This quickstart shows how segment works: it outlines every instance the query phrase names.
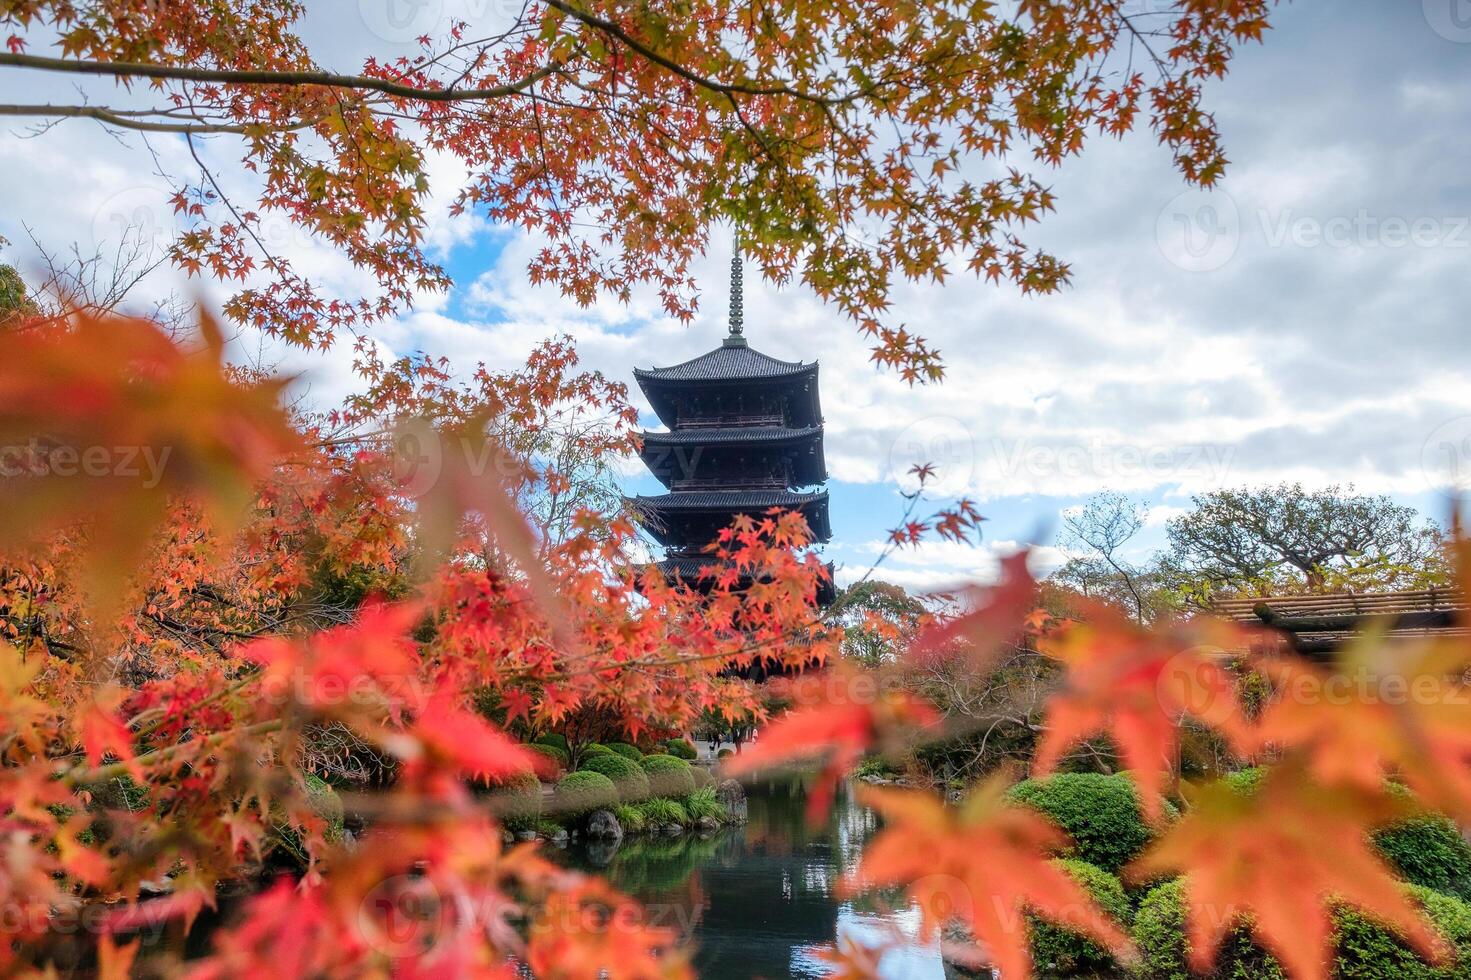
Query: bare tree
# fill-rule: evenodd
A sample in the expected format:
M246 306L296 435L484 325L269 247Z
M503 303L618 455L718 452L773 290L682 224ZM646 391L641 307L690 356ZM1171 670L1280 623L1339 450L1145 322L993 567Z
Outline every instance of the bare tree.
M1123 549L1143 527L1145 512L1141 505L1119 493L1105 492L1091 497L1083 507L1063 513L1061 542L1064 548L1086 553L1064 567L1063 581L1071 577L1093 582L1113 580L1113 584L1121 586L1137 618L1142 622L1146 617L1146 603L1140 588L1141 571L1123 558Z

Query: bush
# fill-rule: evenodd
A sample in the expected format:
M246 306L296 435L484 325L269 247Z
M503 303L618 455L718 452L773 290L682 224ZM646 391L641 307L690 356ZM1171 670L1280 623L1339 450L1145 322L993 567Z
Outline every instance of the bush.
M1341 908L1334 916L1335 960L1332 975L1343 980L1466 980L1471 971L1471 904L1413 884L1409 888L1413 901L1422 907L1433 926L1448 940L1457 955L1454 963L1438 968L1430 966L1388 930L1351 909ZM1187 965L1188 947L1184 930L1183 881L1175 880L1153 889L1143 901L1135 919L1134 938L1142 957L1138 975L1146 980L1195 980ZM1286 975L1274 957L1256 945L1248 928L1244 924L1228 934L1209 978L1250 978L1254 980L1283 980Z
M583 747L582 754L584 758L591 756L613 754L611 749L607 746L600 743L594 743Z
M685 761L670 755L655 754L645 757L640 764L649 778L651 795L659 797L685 797L693 793L696 788L690 765Z
M650 794L650 781L640 765L612 752L605 752L585 759L579 770L599 773L609 778L617 787L619 798L625 802L633 802L647 798Z
M716 784L715 778L705 766L695 765L691 767L691 774L697 790L704 788L714 788Z
M505 828L514 832L534 828L541 815L542 803L541 782L530 772L508 779L493 787L490 793L490 805Z
M645 756L637 747L631 744L623 742L613 742L605 744L612 752L637 763Z
M717 759L724 759L734 756L734 750L727 748L720 748L717 753Z
M1117 968L1110 952L1090 939L1052 924L1034 918L1029 920L1031 935L1031 947L1037 977L1075 977L1114 972ZM1060 859L1053 862L1086 890L1105 913L1124 927L1128 925L1131 909L1124 887L1115 875L1082 861L1066 859Z
M644 813L635 805L621 803L614 806L612 811L626 833L637 833L645 830L646 824Z
M577 771L567 775L556 784L553 800L556 813L568 819L579 817L598 809L610 808L618 802L618 792L612 780L600 773L589 771Z
M526 746L530 750L554 760L560 769L565 770L569 765L570 760L566 750L550 745L542 743L532 743Z
M1427 813L1397 823L1376 833L1373 841L1381 855L1409 882L1464 900L1471 901L1471 848L1451 821L1442 815ZM1240 792L1250 795L1258 787L1265 775L1265 769L1258 767L1230 773L1225 780ZM1408 799L1411 795L1402 787L1391 785L1391 793Z
M569 751L569 746L567 740L564 735L557 733L547 733L537 737L532 740L533 744L549 745L557 748L565 752Z
M713 788L700 788L679 802L692 822L708 818L724 823L727 816L725 807L719 800Z
M1065 856L1074 857L1114 874L1140 852L1153 836L1140 811L1136 788L1127 776L1074 773L1054 775L1046 779L1028 779L1010 790L1012 799L1035 808L1059 825L1072 839L1074 848ZM1179 812L1166 800L1164 804L1167 817L1174 818Z
M664 744L668 754L688 761L692 761L698 758L698 753L692 743L684 739L670 739Z
M647 826L651 828L668 824L685 825L689 823L689 816L682 806L674 800L661 798L653 798L636 805Z

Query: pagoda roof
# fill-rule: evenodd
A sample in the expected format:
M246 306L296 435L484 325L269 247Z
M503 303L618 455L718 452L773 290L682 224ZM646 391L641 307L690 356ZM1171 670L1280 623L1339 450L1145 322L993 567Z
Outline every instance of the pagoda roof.
M827 541L831 535L828 519L828 495L826 490L802 493L781 489L761 489L757 490L682 490L660 495L625 498L650 533L663 543L668 543L667 525L671 518L733 517L737 514L759 514L774 508L803 511L816 541Z
M802 442L822 437L823 427L819 425L797 428L778 426L721 426L680 428L670 431L645 431L642 435L645 445L724 445Z
M658 384L700 382L766 381L799 377L817 372L817 362L790 362L775 358L747 346L743 341L735 344L728 341L721 346L690 360L669 367L645 369L635 369L634 373L641 386L646 382Z

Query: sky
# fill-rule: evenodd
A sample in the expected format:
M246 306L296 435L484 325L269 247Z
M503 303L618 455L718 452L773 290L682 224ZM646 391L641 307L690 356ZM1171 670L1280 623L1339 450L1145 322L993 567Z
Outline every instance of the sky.
M1389 494L1439 519L1447 513L1446 485L1471 474L1471 87L1471 0L1297 0L1277 9L1265 45L1246 47L1209 95L1232 164L1217 190L1189 190L1149 131L1089 144L1083 155L1041 175L1057 195L1057 209L1029 234L1072 266L1072 284L1044 298L958 275L945 284L901 285L893 294L893 317L941 348L948 381L914 388L870 365L868 342L802 287L775 288L747 269L744 320L751 345L783 360L819 360L834 539L825 550L847 582L865 573L904 509L907 467L923 460L938 466L937 497L971 496L988 519L981 545L931 544L887 559L878 576L920 590L993 575L996 556L1030 542L1041 570L1063 560L1056 539L1060 514L1102 489L1129 493L1150 507L1145 529L1131 547L1136 560L1164 543L1164 523L1209 488L1297 481ZM451 160L433 159L430 246L457 284L376 333L384 352L444 354L461 370L515 367L538 340L564 332L575 337L585 365L632 384L632 368L681 362L715 346L724 334L730 236L717 234L700 269L702 311L688 327L666 317L652 294L584 309L525 278L534 240L473 215L448 215L458 173ZM113 136L87 120L70 121L37 135L9 119L0 131L0 234L11 241L0 257L27 270L33 236L52 249L112 250L123 228L136 227L158 249L173 228L160 169L188 173L186 148L172 137ZM503 16L502 0L339 0L309 3L304 32L323 64L350 69L365 51L394 54L456 13L482 20ZM271 245L341 291L366 282L337 255L283 222L267 230ZM345 350L321 356L283 355L306 398L331 404L354 384ZM75 81L8 73L2 83L27 89L2 101L69 100ZM217 303L225 291L161 269L138 288L140 297L176 290ZM283 357L268 341L242 334L236 357ZM657 483L628 466L627 492L656 492ZM226 143L202 148L222 169L235 157ZM633 388L648 425L659 424Z

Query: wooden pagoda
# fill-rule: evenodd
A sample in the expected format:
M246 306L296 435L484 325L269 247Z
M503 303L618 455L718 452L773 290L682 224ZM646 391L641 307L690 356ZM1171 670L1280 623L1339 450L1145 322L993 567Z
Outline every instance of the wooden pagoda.
M688 361L664 368L635 369L635 379L667 430L643 432L642 460L668 493L630 498L629 503L639 524L667 551L659 567L669 579L677 578L694 588L708 588L712 577L703 574L716 559L706 550L738 514L761 515L775 507L802 512L817 543L830 540L826 475L817 363L782 361L751 348L743 334L740 257L732 258L730 331L719 347ZM826 606L835 597L830 574L819 591L818 602Z

